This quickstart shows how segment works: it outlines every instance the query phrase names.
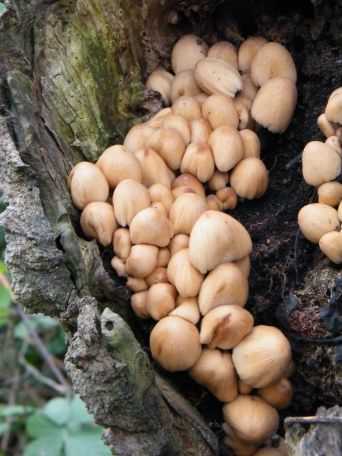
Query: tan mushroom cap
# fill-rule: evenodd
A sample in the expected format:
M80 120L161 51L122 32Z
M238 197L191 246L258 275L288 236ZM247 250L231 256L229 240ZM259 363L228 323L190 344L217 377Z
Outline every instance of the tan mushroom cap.
M236 193L234 189L231 187L226 187L226 188L218 190L216 193L217 198L221 201L223 210L227 210L230 209L232 210L236 208L238 202L238 198Z
M220 264L207 275L200 290L198 301L200 310L202 315L205 315L213 309L219 306L233 305L237 306L244 307L248 298L248 281L246 277L236 265L232 263L223 263L225 264Z
M126 226L130 224L135 215L143 209L147 208L151 203L148 191L145 186L131 179L126 179L128 180L121 181L116 188L113 194L113 203L116 221L122 226Z
M253 199L260 198L266 192L268 185L268 172L263 162L258 158L250 157L252 158L246 158L239 162L232 172L230 178L230 184L240 198Z
M139 124L132 127L129 131L125 138L124 142L124 146L127 151L131 153L135 153L137 151L145 148L147 143L148 138L152 135L155 130L155 128L150 125L150 122L145 124Z
M287 49L279 43L274 42L270 42L261 47L261 48L256 54L251 64L251 78L256 86L262 86L271 79L276 78L285 78L290 80L295 84L297 80L297 73L295 64L291 55Z
M144 124L153 129L159 128L162 126L165 119L167 116L172 115L172 111L171 107L166 107L168 108L164 108L151 117L149 121Z
M194 69L198 61L206 57L208 51L208 47L206 43L199 37L194 35L189 34L184 36L178 40L173 48L171 58L172 69L176 74L182 71L190 70Z
M147 291L142 291L137 293L136 293L131 296L131 306L134 313L140 318L145 319L150 318L150 316L148 312L146 307L147 301Z
M146 282L148 286L149 287L150 287L154 284L159 283L169 283L167 275L167 269L164 267L159 266L146 278Z
M250 394L254 388L249 385L246 384L240 380L239 379L238 386L239 394L245 395L246 394Z
M198 62L195 68L194 73L197 84L205 93L212 94L219 94L234 97L236 93L242 89L242 80L240 75L236 68L222 60L211 58L205 58Z
M253 456L257 450L257 444L252 444L241 439L237 437L235 433L232 429L227 423L223 423L222 427L226 435L224 439L225 445L234 451L237 456Z
M329 258L329 260L336 264L342 264L342 233L334 231L325 234L320 238L319 243L320 250Z
M177 293L175 288L173 285L166 283L158 283L152 285L148 290L146 307L147 311L154 320L159 320L167 316L176 306L176 299Z
M169 243L173 235L172 226L165 214L156 208L150 207L139 211L132 220L130 226L130 236L133 244L148 244L160 247L166 247Z
M121 258L114 256L111 261L111 265L114 270L119 277L127 277L127 274L125 264L123 260Z
M209 140L209 137L212 132L212 130L208 121L202 118L201 119L197 119L190 122L191 134L191 143L203 143L207 144Z
M159 249L158 253L157 262L157 266L160 267L166 267L170 259L171 255L169 248L165 248L167 247Z
M172 128L160 128L153 133L150 137L147 142L148 146L155 150L165 162L173 171L179 169L181 161L185 151L186 146L182 136L176 129Z
M209 144L211 147L217 169L222 172L226 172L230 170L243 158L244 152L243 143L238 131L230 126L223 126L214 130L209 139Z
M341 172L341 167L342 165L341 158L337 152L329 145L319 141L311 141L304 148L302 156L302 170L304 179L309 185L318 186L324 183L334 180Z
M222 60L229 64L237 69L238 67L238 59L236 47L228 41L220 41L211 46L208 52L208 57L211 58Z
M192 188L193 192L205 197L205 190L202 183L194 176L190 174L185 173L180 175L172 182L172 190L183 187Z
M243 274L248 278L249 277L251 268L251 261L250 256L247 256L233 263L243 272Z
M168 279L176 288L180 296L186 298L197 297L203 281L203 275L194 268L190 261L189 254L189 249L183 249L172 256L168 265L167 270Z
M260 37L250 37L243 41L239 49L238 54L238 65L240 71L246 73L250 71L251 65L254 58L257 53L267 42L266 38Z
M199 102L193 97L185 96L180 96L174 103L172 108L173 114L181 116L188 121L196 120L202 118L201 110L201 106Z
M194 77L194 72L191 70L188 70L177 73L172 83L171 90L171 99L173 104L178 98L182 96L186 96L193 97L200 94L202 90L198 86Z
M132 246L130 253L126 261L126 270L129 276L137 278L144 278L151 274L157 266L158 249L157 246L142 244Z
M211 194L207 196L207 202L208 210L218 211L222 211L223 209L223 203L219 200L217 196L213 194Z
M211 349L219 348L225 350L230 350L240 343L243 338L252 331L254 320L253 316L248 311L241 307L234 305L222 305L211 310L205 315L201 323L200 340L202 345L207 345Z
M189 123L185 118L179 115L171 114L167 116L166 116L163 121L161 126L164 128L171 129L175 129L182 137L185 145L189 144L191 140L191 135Z
M340 229L340 225L337 210L327 205L318 203L314 203L302 207L298 214L298 222L300 230L306 239L313 243L317 244L323 235L332 231L336 231Z
M243 86L241 92L238 94L242 97L250 101L250 105L246 105L246 107L250 108L252 103L256 96L258 91L257 87L254 84L249 73L246 73L242 75L242 82Z
M215 164L213 155L210 147L208 144L200 143L194 144L190 143L188 146L183 157L180 169L182 173L188 173L194 175L200 181L204 183L208 181L213 175L215 170Z
M237 380L236 375L230 354L215 350L204 349L200 357L190 371L190 375L196 382L205 387L219 400L223 402L229 402L234 400L238 396L237 385Z
M251 113L256 122L274 133L282 133L288 128L294 113L297 101L297 90L295 85L290 79L280 78L274 78L267 81L259 90L253 103Z
M238 130L249 129L255 129L255 122L252 117L251 112L252 101L241 95L234 98L234 105L236 110L238 114L239 119Z
M158 202L162 204L168 213L174 201L174 199L171 190L166 186L157 183L153 185L148 189L151 200L152 203L156 203Z
M155 150L149 147L150 148L141 149L135 152L135 155L140 164L142 171L142 183L147 187L151 186L158 183L170 188L172 180L174 179L174 175L160 156Z
M101 245L106 246L112 244L113 234L117 227L117 224L114 215L114 211L111 204L104 202L92 202L87 205L82 212L80 222L82 230L87 237L92 239L96 239Z
M244 338L233 350L233 361L239 377L243 382L256 388L261 388L269 385L282 377L291 360L291 348L289 342L282 332L277 327L263 325L259 325L254 327L251 333Z
M71 171L68 180L71 195L73 203L78 209L83 209L88 204L92 202L104 202L108 199L109 191L109 186L105 177L99 168L94 164L87 162L79 162Z
M146 88L156 91L160 94L165 104L169 106L171 99L171 87L174 77L173 75L161 67L156 68L148 78L146 82Z
M223 173L219 171L215 171L215 172L211 179L209 180L208 185L210 190L214 192L215 192L222 189L226 187L226 186L229 182L229 174L227 173Z
M148 287L146 282L144 279L132 277L128 277L127 279L126 286L135 293L136 293L147 290Z
M212 128L215 129L222 126L230 126L237 129L239 122L239 118L233 101L230 97L223 95L210 95L202 105L202 112L204 119L208 120Z
M124 260L126 260L129 255L131 248L131 242L129 232L129 230L124 228L119 228L114 232L113 239L113 250L116 255L120 258Z
M334 90L330 96L327 105L325 109L325 114L328 121L340 124L342 124L342 92L341 88Z
M318 202L324 204L334 207L338 206L342 199L342 184L338 182L332 181L334 182L328 182L323 184L319 186L318 191Z
M195 325L197 325L200 320L200 314L198 306L197 298L181 298L180 295L177 299L177 306L170 314L170 316L176 316L184 319Z
M256 396L240 395L231 403L224 405L223 410L224 419L232 428L238 437L248 442L255 443L261 443L270 437L277 430L279 423L279 416L277 411L262 399Z
M172 239L169 246L171 255L172 256L174 255L181 250L188 248L189 244L189 236L184 234L176 234Z
M261 148L261 144L259 138L255 132L249 129L244 129L239 132L243 143L244 149L244 159L253 157L256 158L260 158Z
M160 320L154 327L150 335L150 345L152 357L165 369L172 372L190 369L194 365L201 355L201 345L199 339L199 334L196 326L181 318L174 316L169 316Z
M287 378L283 378L278 381L272 384L258 390L258 395L260 396L267 402L272 406L278 409L282 409L287 407L290 403L292 399L293 395L293 388L291 383Z
M333 125L328 120L326 116L326 114L322 113L317 119L317 124L321 131L324 135L327 139L328 138L335 135L336 133L336 131Z
M250 254L252 249L252 242L249 233L239 222L229 215L215 211L205 211L197 221L194 226L190 236L189 247L189 253L191 262L198 270L204 274L213 269L221 263L238 260Z
M173 204L170 210L169 217L173 227L174 234L190 234L193 226L202 213L207 210L207 204L205 198L197 194L193 193L185 193L178 197Z
M325 141L325 144L329 145L331 147L337 152L340 157L342 157L342 149L340 140L338 136L337 136L339 133L337 130L336 135L328 137Z

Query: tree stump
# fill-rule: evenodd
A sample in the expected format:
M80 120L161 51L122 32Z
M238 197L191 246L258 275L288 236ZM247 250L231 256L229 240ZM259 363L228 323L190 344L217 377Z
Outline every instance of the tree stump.
M151 324L135 321L129 307L129 292L111 270L109 251L83 239L79 225L79 213L72 205L65 179L74 164L82 160L95 160L108 145L121 142L132 123L146 118L161 107L161 100L155 93L144 90L143 79L159 63L167 65L172 44L182 34L193 31L211 43L219 39L228 39L238 44L243 37L258 34L285 44L293 55L299 71L299 101L294 120L286 133L280 136L261 131L264 160L271 172L270 190L261 201L244 203L233 213L251 232L254 243L249 307L259 323L275 324L283 329L292 342L297 367L295 400L286 415L313 414L318 405L330 406L340 402L342 397L339 345L339 301L341 293L341 272L329 264L314 246L310 246L299 235L296 220L298 210L315 196L301 178L299 154L308 140L321 138L315 121L332 90L341 84L342 61L339 49L342 41L340 30L342 2L331 0L306 0L302 2L236 0L164 0L15 0L1 19L0 40L1 115L0 120L0 186L8 206L1 219L6 231L6 259L16 300L29 312L46 314L60 319L70 338L66 367L76 392L80 394L98 423L106 427L105 438L117 456L198 455L228 454L220 447L222 418L219 404L182 375L173 376L176 389L150 361L146 349Z

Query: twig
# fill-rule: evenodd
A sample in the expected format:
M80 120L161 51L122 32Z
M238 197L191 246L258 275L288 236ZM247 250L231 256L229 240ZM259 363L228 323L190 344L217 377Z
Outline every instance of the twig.
M40 383L44 384L56 391L60 394L65 395L69 390L69 386L65 387L65 386L56 382L45 376L37 369L26 361L24 357L19 360L20 365L21 365L25 368L27 372L37 379Z
M327 417L311 416L309 417L287 417L285 420L285 426L287 426L298 423L299 424L304 424L308 425L317 424L342 424L342 417Z

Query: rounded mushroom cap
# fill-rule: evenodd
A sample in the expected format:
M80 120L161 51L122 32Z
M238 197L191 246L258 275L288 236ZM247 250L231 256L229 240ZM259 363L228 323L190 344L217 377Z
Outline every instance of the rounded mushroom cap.
M202 39L197 36L190 34L184 36L178 40L173 48L171 58L172 69L176 74L182 71L194 69L198 61L206 57L208 50L208 46Z
M318 191L318 202L324 204L334 207L338 206L342 199L342 184L338 182L328 182L319 186Z
M176 129L172 128L160 128L153 133L150 137L147 142L148 146L155 150L165 162L171 169L175 170L179 169L181 162L183 156L185 151L186 146L182 136ZM158 183L157 181L153 183ZM160 180L159 183L162 183Z
M173 191L179 188L186 187L186 188L190 188L193 192L205 197L205 191L202 183L195 177L190 174L184 173L186 174L182 174L175 179L172 183L172 189Z
M250 256L246 256L240 260L234 262L234 263L247 278L249 277L251 268L251 261Z
M156 68L148 78L146 82L146 88L156 91L160 94L165 104L168 105L170 104L171 94L171 87L174 76L161 67Z
M279 43L274 42L270 42L261 47L261 48L256 54L251 65L251 78L256 86L263 86L268 81L274 78L285 78L292 81L295 84L297 80L297 73L295 64L291 55L287 49Z
M320 250L329 258L329 260L336 264L342 264L342 233L334 231L325 234L320 238L319 243Z
M341 172L341 167L342 165L341 158L337 152L329 145L319 141L311 141L304 148L302 156L302 170L304 179L309 185L318 186L324 183L334 180Z
M139 318L146 319L150 317L146 307L147 301L147 291L142 291L137 293L136 293L131 296L131 306L133 311Z
M243 100L247 100L251 103L248 106L246 101L246 107L250 109L251 105L251 104L255 98L256 95L258 90L256 86L254 84L250 76L250 74L246 73L242 75L242 80L243 86L241 91L239 95L243 98Z
M239 49L238 54L238 62L239 70L244 73L249 72L253 60L258 51L267 43L266 39L262 37L250 37L243 41Z
M221 263L238 260L250 254L252 249L252 242L249 233L239 222L229 215L215 211L206 211L200 217L195 224L190 235L189 247L190 261L198 270L204 274L213 269Z
M94 164L87 162L79 162L71 171L68 180L71 195L73 203L78 209L83 209L88 204L92 202L103 202L107 200L109 195L109 186L105 177L99 168Z
M113 234L117 227L117 224L114 215L114 211L111 204L104 202L92 202L87 205L82 212L80 220L81 227L85 235L90 238L95 239L103 246L109 246L112 242Z
M248 282L247 278L235 264L231 263L223 263L225 264L220 264L208 274L203 283L199 295L199 307L202 315L205 315L216 307L230 305L244 307L248 298Z
M135 152L135 155L139 162L141 166L142 172L142 184L148 187L153 185L159 183L169 188L171 187L171 183L174 178L174 174L172 172L165 163L159 154L153 149L149 147L150 148L141 149Z
M182 137L185 145L189 144L191 140L191 136L190 127L188 121L183 117L179 115L174 114L170 114L163 119L162 126L164 128L171 129L175 129Z
M121 226L125 226L129 225L136 214L140 211L148 207L151 203L148 191L145 186L131 179L127 179L120 182L113 193L113 205L116 219Z
M189 173L193 175L198 178L202 183L207 182L211 178L214 173L215 169L215 165L213 156L209 145L202 143L192 144L191 142L188 146L183 157L181 165L181 173Z
M238 396L237 385L237 380L236 375L230 354L215 350L204 349L200 357L190 371L190 376L198 383L205 387L219 400L223 402L229 402L234 400Z
M222 126L230 126L237 129L239 122L239 118L233 101L230 97L223 95L210 95L202 105L202 112L204 119L208 120L212 128L215 129Z
M181 318L174 316L169 316L160 320L154 327L150 335L150 345L152 357L165 369L172 372L190 369L194 365L201 355L201 345L199 339L199 334L196 326Z
M277 430L279 422L279 416L277 411L262 399L256 396L240 395L231 403L224 405L223 410L224 419L228 425L230 425L238 437L248 442L259 443L266 440Z
M146 307L147 311L151 316L155 320L159 320L167 316L176 306L176 297L177 293L175 288L173 285L166 283L158 283L152 285L148 290Z
M166 186L157 183L148 188L149 193L152 203L160 202L163 205L168 213L174 201L174 199L171 190Z
M292 399L293 395L293 390L291 382L287 378L283 378L279 380L279 381L258 390L258 394L267 402L272 406L278 409L282 409L287 407L290 403Z
M324 204L314 203L302 207L298 214L298 222L300 230L306 239L313 243L317 244L323 235L332 231L340 230L340 223L336 209Z
M126 270L129 275L136 278L144 278L151 274L157 266L158 248L152 245L139 244L131 247L130 253L126 261Z
M180 295L177 299L177 307L170 314L170 316L176 316L184 319L195 325L199 322L200 318L200 314L198 306L197 299L195 298L181 298Z
M192 97L197 95L201 93L201 91L197 84L192 70L188 70L177 73L174 79L171 88L171 99L173 104L179 97L183 96L187 96Z
M291 80L283 78L273 78L266 82L259 90L252 106L252 116L256 121L256 122L274 133L282 133L287 129L294 113L297 100L297 90L295 85Z
M215 162L215 164L219 171L226 172L232 169L243 158L244 152L243 142L239 133L237 130L229 126L224 126L216 129L212 132L209 138L209 145L211 146Z
M209 311L204 317L201 324L200 337L201 344L208 345L210 349L221 348L219 349L228 350L233 348L240 343L243 338L252 331L254 320L253 316L246 310L241 307L234 305L223 305Z
M229 182L229 174L227 173L223 173L219 171L215 171L215 172L211 179L209 180L208 185L210 190L214 192L215 192L222 189L226 187L226 186Z
M243 198L250 199L260 198L266 192L268 185L268 172L263 162L258 158L246 158L239 162L232 172L230 178L230 183L232 187L239 196Z
M188 248L189 244L189 236L184 234L176 234L172 239L169 246L171 255L172 256L174 255L181 250Z
M171 283L175 286L180 296L185 298L196 297L198 294L203 281L203 275L194 268L189 259L189 249L182 249L171 257L167 270L168 278Z
M261 146L261 144L259 138L255 132L249 129L244 129L239 132L243 143L244 149L244 159L253 157L256 158L260 158Z
M163 124L165 118L172 114L172 109L169 107L165 108L164 108L151 117L146 123L145 125L146 125L152 129L160 128Z
M253 456L257 450L257 444L252 444L241 439L237 437L235 433L227 423L223 423L222 427L226 435L224 442L226 446L233 450L234 454L241 456Z
M288 340L278 328L272 326L260 325L254 327L251 333L244 338L233 350L233 361L239 377L243 382L256 388L262 388L280 379L291 361L291 348Z
M121 259L126 260L129 255L131 248L131 242L129 232L129 230L124 228L119 228L114 232L113 239L113 250L116 255Z
M138 212L132 220L130 226L130 235L132 243L137 244L149 244L161 247L165 247L168 245L173 234L172 230L172 226L165 214L157 208L149 207Z
M336 131L334 127L328 120L325 114L323 112L317 119L317 124L321 131L325 136L327 138L328 138L335 135L336 133Z
M190 234L193 226L202 213L207 210L207 204L205 198L195 193L184 193L177 198L170 209L169 218L173 226L174 234Z
M235 190L231 187L226 187L226 188L218 190L216 193L217 198L221 201L223 209L224 210L233 209L237 206L238 200L237 194L236 194Z
M332 92L332 93L329 98L327 105L325 109L325 114L328 121L340 124L342 124L342 92L341 88L339 88Z
M152 135L155 130L155 128L150 125L150 123L145 124L139 124L132 127L127 134L124 141L124 146L127 151L131 153L135 153L137 151L145 148L147 143L148 138Z
M191 143L195 144L196 143L203 143L207 144L209 140L209 137L212 131L212 130L208 121L202 118L201 119L197 119L190 122L191 134Z
M180 96L174 103L172 108L173 114L181 116L188 121L196 120L201 118L202 114L201 113L201 106L195 98L187 96Z
M229 42L225 41L220 41L211 46L208 52L208 57L211 58L222 60L229 64L237 69L238 67L238 60L237 51L235 46Z
M234 97L236 93L242 89L242 80L240 75L236 68L222 60L211 58L205 58L197 63L194 73L197 84L203 91L209 94L219 94Z
M169 283L167 275L167 271L165 267L158 267L146 278L146 282L149 287L157 283Z

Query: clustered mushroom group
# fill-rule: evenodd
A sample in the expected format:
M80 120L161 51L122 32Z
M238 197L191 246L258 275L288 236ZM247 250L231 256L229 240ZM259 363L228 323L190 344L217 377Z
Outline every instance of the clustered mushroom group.
M258 124L274 132L285 132L293 114L297 98L295 65L289 52L280 44L257 37L248 38L237 50L230 42L218 42L210 48L198 36L186 35L175 44L172 53L172 73L158 67L150 76L146 84L149 89L159 92L166 106L145 123L136 125L128 132L123 145L111 146L103 152L96 164L85 162L78 163L69 174L69 186L74 205L82 211L80 221L85 237L96 240L103 246L113 245L114 255L111 263L118 276L127 278L127 286L132 290L131 305L136 315L144 319L151 318L157 321L150 335L151 356L165 369L172 372L187 371L194 380L205 387L219 400L223 402L224 428L227 443L237 455L285 455L281 448L260 448L278 428L278 410L287 407L292 397L292 386L288 379L293 369L290 344L281 331L274 326L254 325L254 317L245 308L249 291L250 256L252 249L252 241L248 232L236 219L222 211L235 208L238 200L260 198L268 187L268 172L260 157L260 141L253 128Z
M298 214L298 221L300 229L306 239L315 244L319 244L320 249L334 264L342 264L342 234L341 230L342 214L342 185L339 181L342 169L342 150L341 146L342 132L342 87L332 91L325 108L325 112L318 117L317 124L326 138L325 142L319 141L311 141L305 146L302 156L302 170L305 183L317 188L318 202L303 206Z

